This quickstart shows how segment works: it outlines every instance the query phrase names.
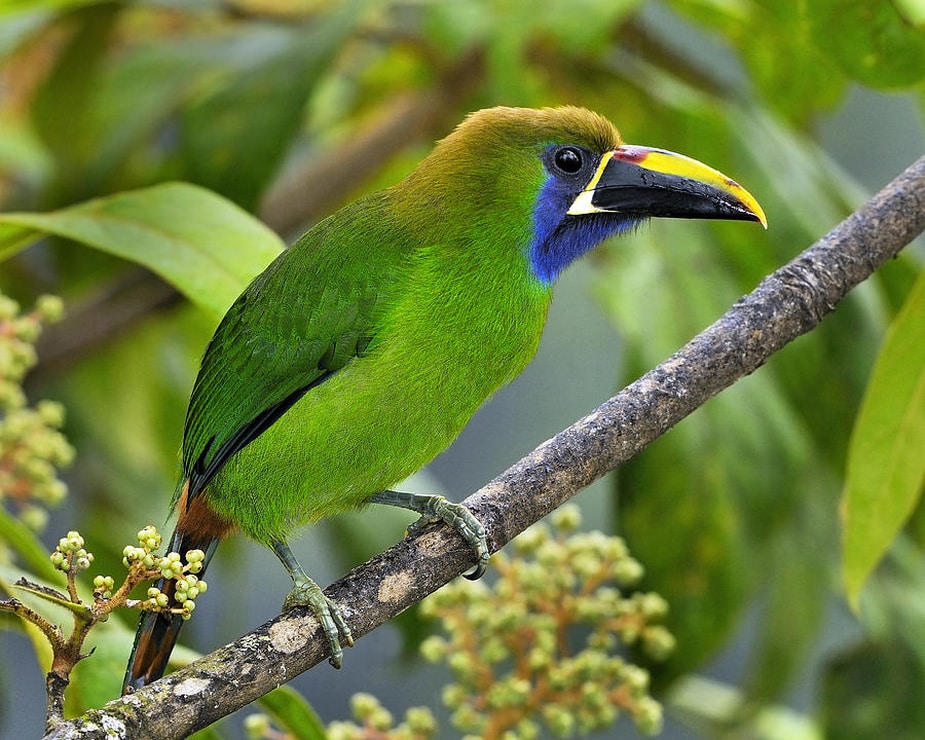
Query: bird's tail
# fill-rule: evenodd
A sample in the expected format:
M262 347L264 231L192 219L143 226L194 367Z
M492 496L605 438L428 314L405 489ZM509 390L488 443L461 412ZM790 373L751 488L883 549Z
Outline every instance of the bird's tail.
M123 682L122 694L127 694L148 684L161 677L164 672L184 621L182 616L147 611L142 613ZM213 532L200 533L176 530L173 535L166 551L180 553L183 558L189 550L200 549L205 555L198 577L202 577L220 540ZM161 578L155 585L173 602L177 581Z

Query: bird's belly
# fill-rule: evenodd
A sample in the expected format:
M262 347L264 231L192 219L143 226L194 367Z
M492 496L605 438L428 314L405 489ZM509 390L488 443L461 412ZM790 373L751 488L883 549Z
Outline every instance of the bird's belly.
M441 363L433 362L434 353L424 353L413 361L373 355L357 359L301 399L269 429L231 458L208 487L209 504L219 513L240 524L245 532L262 543L286 537L293 528L357 506L372 494L395 485L426 464L452 442L481 404L500 386L520 372L535 352L538 336L531 342L516 344L521 349L506 356L482 352L458 353L449 362L445 352Z

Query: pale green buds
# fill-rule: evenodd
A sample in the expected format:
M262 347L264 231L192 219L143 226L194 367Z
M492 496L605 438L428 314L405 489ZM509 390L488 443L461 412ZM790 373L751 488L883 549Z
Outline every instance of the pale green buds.
M141 547L150 552L160 547L162 538L159 533L153 525L149 525L141 529L137 534L137 539Z
M95 597L105 599L110 598L115 587L115 582L112 576L108 576L98 575L93 578L94 594Z
M394 740L430 740L437 736L437 723L429 709L422 707L413 707L407 710L404 722L393 728L394 717L374 696L364 693L356 693L351 699L351 713L357 724L349 722L333 722L328 726L325 735L328 740L365 740L369 738L390 738ZM252 726L261 728L264 734L258 737L268 737L277 734L266 725L255 720Z
M659 595L642 593L626 595L620 589L637 583L644 573L641 565L630 556L623 540L596 531L580 533L580 509L570 505L550 516L550 523L533 526L512 542L513 559L497 552L492 561L500 578L491 590L484 583L454 582L425 600L422 614L442 620L446 636L427 638L420 649L429 661L445 660L457 680L443 690L443 701L450 710L454 725L469 737L481 737L489 726L497 737L539 737L541 722L552 735L566 737L604 729L624 713L633 718L639 728L650 733L661 726L661 708L649 695L649 672L623 660L624 645L639 644L651 657L665 658L675 646L673 636L658 622L667 614L667 603Z
M78 531L69 531L67 536L59 539L56 549L50 556L50 561L56 569L68 573L74 570L86 570L93 561L94 556L84 548L84 540Z
M62 311L60 299L44 297L39 300L35 309L28 313L20 313L19 304L0 294L0 502L12 500L23 522L37 532L43 527L47 518L43 509L61 502L67 487L57 478L57 470L73 462L74 451L59 430L64 422L64 408L58 403L40 400L33 409L29 407L21 385L25 375L36 363L37 357L34 346L44 322L57 319Z

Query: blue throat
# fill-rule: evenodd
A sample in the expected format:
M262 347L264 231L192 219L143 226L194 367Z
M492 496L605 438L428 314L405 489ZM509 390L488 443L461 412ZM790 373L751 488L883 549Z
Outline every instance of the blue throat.
M577 194L555 178L550 176L543 184L537 198L533 215L534 227L533 238L529 246L529 259L534 276L544 285L551 285L563 270L576 259L595 247L607 238L634 226L638 223L638 219L615 213L605 213L574 216L567 215L567 211Z

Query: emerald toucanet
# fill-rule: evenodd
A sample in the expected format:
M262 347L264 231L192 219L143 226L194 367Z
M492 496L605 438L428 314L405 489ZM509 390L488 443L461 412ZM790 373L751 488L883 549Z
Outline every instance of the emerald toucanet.
M182 475L173 502L178 521L169 548L181 553L202 548L208 561L220 539L237 529L275 550L295 582L284 605L309 604L325 629L334 666L341 663L341 643L352 644L349 628L336 607L300 567L285 542L296 527L371 502L402 506L454 525L475 548L475 578L483 572L489 553L483 528L467 510L440 497L406 494L389 489L433 459L453 440L484 401L523 370L537 349L556 277L573 261L606 238L652 217L715 218L766 222L757 200L731 179L692 159L658 149L624 145L612 123L588 110L567 107L551 109L494 108L471 114L398 184L350 204L310 229L249 285L227 312L205 352L188 407L182 445ZM125 680L126 691L161 677L183 620L178 616L143 613Z

